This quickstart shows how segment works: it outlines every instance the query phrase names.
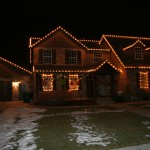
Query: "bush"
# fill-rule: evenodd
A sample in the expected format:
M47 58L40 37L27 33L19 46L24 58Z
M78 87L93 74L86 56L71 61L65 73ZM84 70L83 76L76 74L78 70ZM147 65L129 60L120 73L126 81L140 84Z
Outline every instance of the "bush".
M115 102L124 102L124 96L122 95L113 95L112 98L114 101Z
M33 99L33 93L31 92L24 92L23 95L23 101L26 102L31 102Z

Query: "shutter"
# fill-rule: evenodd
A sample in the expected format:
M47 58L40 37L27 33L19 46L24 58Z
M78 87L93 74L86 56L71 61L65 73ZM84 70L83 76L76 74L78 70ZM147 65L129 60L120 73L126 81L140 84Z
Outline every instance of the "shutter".
M43 64L43 50L41 48L39 51L39 64Z
M139 78L140 80L140 75L138 71L136 74L136 82L137 88L140 88L140 81Z
M81 51L79 50L78 49L77 54L78 64L81 64Z
M53 83L53 90L56 90L57 76L55 75L53 75L53 80L54 78Z
M82 88L82 79L80 74L79 76L79 90L83 89Z
M69 64L69 50L65 50L65 64Z
M56 64L56 50L52 50L52 64Z

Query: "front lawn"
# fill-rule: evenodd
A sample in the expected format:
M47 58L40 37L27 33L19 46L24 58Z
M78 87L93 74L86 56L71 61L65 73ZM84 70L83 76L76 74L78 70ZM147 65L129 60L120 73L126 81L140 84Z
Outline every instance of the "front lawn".
M38 130L33 134L37 137L36 142L38 149L43 150L95 150L99 149L104 150L109 150L115 148L137 145L141 144L150 143L150 118L145 117L135 114L123 111L123 110L110 107L98 106L100 107L79 107L53 108L49 108L45 113L43 118L38 121L39 125Z
M128 105L133 106L134 106L143 108L148 109L150 110L150 102L146 102L148 103L134 103L136 104L132 103Z

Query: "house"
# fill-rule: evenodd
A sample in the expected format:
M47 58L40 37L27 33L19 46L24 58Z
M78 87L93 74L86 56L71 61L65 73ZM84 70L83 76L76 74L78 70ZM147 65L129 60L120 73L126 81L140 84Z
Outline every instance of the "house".
M59 101L68 100L97 100L103 98L112 98L115 100L120 97L127 101L133 100L141 100L148 99L150 93L149 89L150 85L149 79L150 71L150 38L140 37L125 36L111 35L103 35L97 40L83 40L78 39L71 34L60 26L41 38L31 37L29 46L30 50L30 60L33 67L33 75L34 97L34 101L50 101L61 100Z
M0 57L0 101L14 101L23 100L23 94L26 92L32 92L32 72L28 70L23 68L23 67L16 65L18 64L13 63L2 57Z

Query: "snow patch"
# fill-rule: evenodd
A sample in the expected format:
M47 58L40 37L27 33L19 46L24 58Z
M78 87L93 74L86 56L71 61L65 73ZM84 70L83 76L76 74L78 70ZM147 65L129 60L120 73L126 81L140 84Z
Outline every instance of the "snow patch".
M84 111L78 111L70 114L72 115L70 116L74 117L74 118L71 123L72 127L76 129L76 133L70 133L69 136L69 141L73 141L75 139L78 144L84 144L88 146L89 145L97 145L106 146L110 144L112 140L115 141L116 141L116 138L114 134L111 135L111 136L107 134L103 131L100 131L94 124L89 122L90 119L89 114L93 113L92 112Z
M38 114L46 111L45 109L31 108L21 106L19 107L15 107L9 108L3 111L0 116L0 127L1 125L0 132L0 149L3 150L8 150L14 149L17 147L19 148L16 150L25 150L23 149L30 150L36 150L37 148L37 147L35 143L35 139L36 139L33 134L37 129L36 128L38 127L36 123L33 122L41 118L44 115Z

